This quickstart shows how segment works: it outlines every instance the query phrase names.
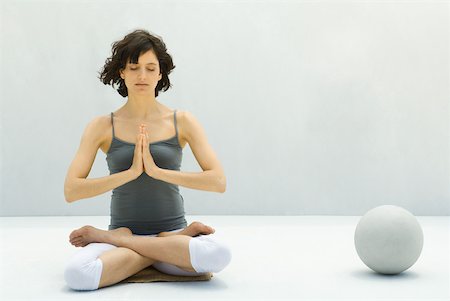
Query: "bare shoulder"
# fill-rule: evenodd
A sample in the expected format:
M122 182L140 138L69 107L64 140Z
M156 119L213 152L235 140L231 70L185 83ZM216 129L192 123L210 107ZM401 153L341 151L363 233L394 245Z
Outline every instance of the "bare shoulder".
M190 111L182 110L177 110L177 121L183 123L190 123L194 121L195 121L196 117Z
M88 123L88 127L91 127L95 134L99 137L104 136L105 132L108 128L111 128L111 117L108 115L100 115L102 116L97 116L92 118L90 122Z
M177 111L177 121L179 125L179 131L182 136L184 140L189 141L187 142L191 141L200 135L204 134L203 128L198 120L194 115L194 114L189 111L184 110L182 111Z
M111 125L111 115L107 114L108 115L102 115L94 117L91 121L98 129L105 129L109 127L110 129Z
M105 141L108 137L107 136L108 130L112 129L111 128L111 123L109 115L103 115L94 117L90 120L85 128L83 135L85 137L95 144L100 147Z
M176 112L176 116L178 127L180 134L185 134L186 131L188 126L189 126L189 123L193 116L189 111L183 110L177 110Z

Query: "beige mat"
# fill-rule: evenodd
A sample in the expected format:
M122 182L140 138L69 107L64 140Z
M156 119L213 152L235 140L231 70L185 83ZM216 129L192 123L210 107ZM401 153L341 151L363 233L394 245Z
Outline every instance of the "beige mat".
M135 283L158 282L164 281L165 282L193 281L209 281L213 277L213 273L207 273L202 275L194 276L179 276L166 274L161 272L157 270L154 267L150 266L149 267L122 281L122 282Z

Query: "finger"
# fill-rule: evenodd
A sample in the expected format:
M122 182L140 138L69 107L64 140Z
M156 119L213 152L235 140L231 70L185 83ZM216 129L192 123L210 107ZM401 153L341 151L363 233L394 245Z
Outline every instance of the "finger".
M136 138L136 144L139 144L141 139L141 134L138 134Z
M141 135L142 134L138 135L135 148L135 156L140 156L142 151L142 139Z

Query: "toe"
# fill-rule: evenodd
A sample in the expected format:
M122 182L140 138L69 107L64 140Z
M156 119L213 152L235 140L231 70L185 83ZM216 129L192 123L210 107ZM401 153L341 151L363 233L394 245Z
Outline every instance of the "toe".
M70 239L72 239L77 236L77 235L76 231L72 231L70 235L69 236Z
M77 239L73 239L75 240L71 240L70 243L74 245L78 244L78 242L79 244L81 240Z

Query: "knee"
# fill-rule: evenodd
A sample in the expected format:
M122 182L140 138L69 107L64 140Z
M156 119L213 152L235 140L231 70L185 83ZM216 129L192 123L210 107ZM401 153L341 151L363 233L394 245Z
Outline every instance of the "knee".
M230 263L232 256L231 250L227 245L223 244L217 244L213 251L211 255L212 258L214 263L213 267L212 272L216 272L216 273L221 271Z
M102 270L102 261L98 258L90 262L78 262L75 260L71 260L66 266L64 273L64 277L67 284L71 289L78 290L94 290L98 289L100 279Z
M199 241L195 251L191 256L191 262L194 268L198 273L211 272L217 273L223 270L230 262L232 257L232 253L230 248L226 245L222 243L214 241L208 241L207 243Z

